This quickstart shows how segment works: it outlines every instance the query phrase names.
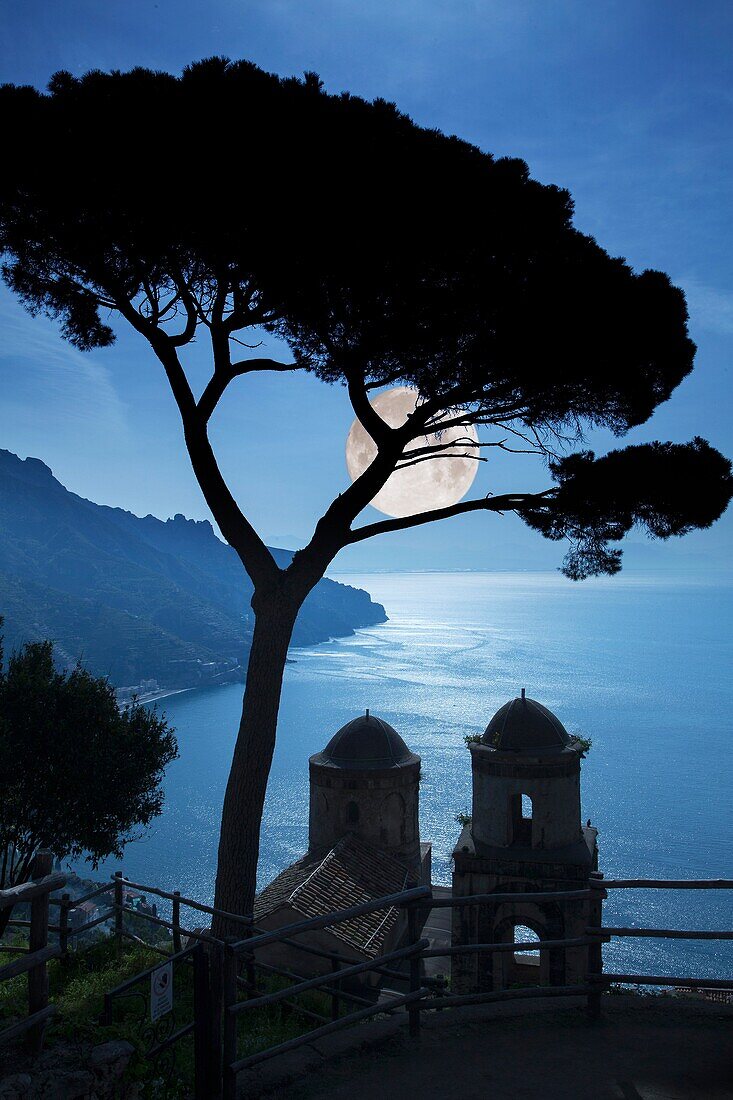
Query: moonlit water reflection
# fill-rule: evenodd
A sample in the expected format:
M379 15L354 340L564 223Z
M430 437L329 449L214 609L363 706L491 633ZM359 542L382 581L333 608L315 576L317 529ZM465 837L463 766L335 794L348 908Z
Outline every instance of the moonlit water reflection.
M337 728L367 707L391 722L422 760L421 836L433 843L434 882L449 882L451 849L459 832L454 815L471 807L470 762L463 736L482 731L497 707L526 687L527 693L555 711L570 732L592 738L593 746L582 772L583 815L600 829L601 868L608 877L733 878L733 816L731 812L733 701L730 672L733 589L727 587L622 577L574 584L549 574L388 574L337 578L366 589L385 606L391 621L347 638L293 653L286 675L276 754L266 804L260 872L261 884L304 851L307 842L308 756L322 747ZM177 729L182 758L168 769L166 812L144 839L128 848L124 864L127 875L211 900L220 810L241 703L241 685L172 697L161 704ZM689 928L732 928L732 893L642 892L614 894L605 907L605 923ZM732 943L626 940L605 948L606 965L616 969L733 977Z

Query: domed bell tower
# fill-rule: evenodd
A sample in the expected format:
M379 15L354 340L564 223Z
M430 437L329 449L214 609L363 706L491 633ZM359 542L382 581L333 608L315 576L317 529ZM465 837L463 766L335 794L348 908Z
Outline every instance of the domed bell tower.
M347 723L331 739L323 751L312 756L309 761L310 775L309 855L322 857L347 833L353 833L361 839L397 858L413 871L419 872L421 857L418 813L419 797L420 757L413 753L393 727L367 710L365 714Z
M580 785L581 749L552 712L523 693L499 708L480 739L470 744L473 788L472 814L454 850L453 896L498 893L537 893L537 901L511 903L453 909L453 943L496 943L583 937L593 914L589 900L543 902L542 893L585 889L597 867L596 829L581 826ZM536 952L532 955L507 951L453 957L453 985L462 991L501 989L512 983L551 985L582 984L586 971L587 947Z

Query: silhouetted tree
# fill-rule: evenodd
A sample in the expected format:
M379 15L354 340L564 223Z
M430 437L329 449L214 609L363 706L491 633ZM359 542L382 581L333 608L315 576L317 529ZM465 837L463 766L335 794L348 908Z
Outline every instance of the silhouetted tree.
M96 678L79 667L66 674L54 668L51 642L28 644L10 657L5 670L0 647L0 890L27 881L38 848L49 848L58 858L86 856L93 866L109 855L121 857L124 846L161 811L163 803L162 779L165 768L177 755L175 738L164 717L138 704L119 711L113 687L103 678ZM5 928L12 910L0 910L0 935Z
M284 664L294 622L303 601L342 547L376 535L475 510L515 513L547 537L571 541L563 569L573 578L618 570L620 553L608 546L638 524L661 538L711 524L731 496L730 464L706 443L637 445L596 460L592 452L566 453L588 425L621 434L646 421L691 370L695 348L687 336L685 296L659 271L636 272L572 227L569 193L531 180L522 160L496 159L459 139L420 128L389 103L325 94L317 77L280 79L249 64L213 59L189 67L180 78L140 69L125 73L55 74L46 95L22 86L2 89L5 166L0 182L0 243L6 255L5 278L30 310L59 318L64 336L81 349L106 346L115 338L107 318L118 314L145 339L164 369L177 404L193 469L213 515L253 581L255 622L241 722L224 803L215 904L226 911L249 912L253 903L261 815L274 744ZM223 393L236 378L261 370L304 370L345 385L356 415L377 445L375 460L319 517L309 544L281 570L239 506L219 470L206 428ZM549 466L548 486L543 492L518 491L354 528L355 519L400 464L440 457L441 441L420 445L440 410L449 410L448 423L483 425L483 447L531 452ZM389 427L370 405L369 392L397 382L417 387L422 401L403 427ZM182 349L202 334L211 344L212 376L197 397L183 368ZM283 363L241 352L244 332L263 327L287 339L294 361Z

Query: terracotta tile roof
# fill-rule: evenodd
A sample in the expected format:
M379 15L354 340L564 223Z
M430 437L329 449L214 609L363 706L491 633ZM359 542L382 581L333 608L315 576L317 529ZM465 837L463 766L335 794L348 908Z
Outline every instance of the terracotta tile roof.
M73 907L83 912L89 916L95 915L99 908L98 904L92 901L84 901Z
M406 889L416 883L417 877L404 864L351 834L346 834L322 860L314 860L307 856L287 867L262 892L255 901L255 921L259 921L283 905L287 905L306 918L321 916ZM376 957L398 919L398 909L390 908L350 919L330 928L332 934L368 957Z

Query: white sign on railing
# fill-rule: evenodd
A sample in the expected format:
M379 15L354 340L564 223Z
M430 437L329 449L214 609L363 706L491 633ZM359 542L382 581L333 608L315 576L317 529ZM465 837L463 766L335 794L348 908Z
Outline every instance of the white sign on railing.
M173 970L172 963L168 962L155 970L151 975L151 993L150 997L151 1013L151 1019L153 1023L171 1011L173 1006Z

